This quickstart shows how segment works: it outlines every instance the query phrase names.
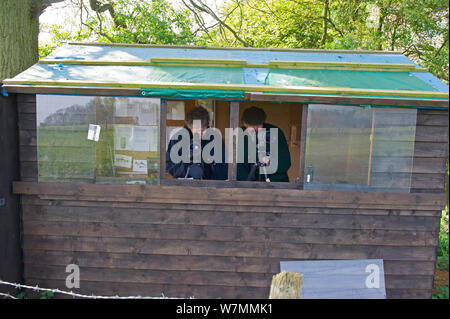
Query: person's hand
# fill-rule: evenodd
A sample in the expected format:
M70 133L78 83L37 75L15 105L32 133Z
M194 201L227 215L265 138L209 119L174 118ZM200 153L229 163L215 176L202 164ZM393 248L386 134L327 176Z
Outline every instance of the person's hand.
M262 159L262 163L266 165L267 166L271 165L270 164L270 157L268 156L264 156Z

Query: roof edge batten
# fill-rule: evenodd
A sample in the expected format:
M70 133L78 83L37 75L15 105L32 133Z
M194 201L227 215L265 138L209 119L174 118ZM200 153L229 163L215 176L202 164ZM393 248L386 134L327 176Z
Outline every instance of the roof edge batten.
M281 48L271 47L267 48L245 47L227 47L207 46L185 45L173 45L151 44L140 44L118 43L92 42L68 42L67 44L71 45L100 46L123 47L134 47L151 48L155 48L194 49L219 50L238 50L261 51L271 51L314 52L342 53L365 54L389 54L402 55L402 52L398 51L370 50L353 50L331 49L299 48Z
M271 60L267 63L249 63L245 60L227 59L193 59L171 58L152 58L149 60L89 60L67 59L58 59L44 58L38 61L39 64L87 65L106 66L114 66L118 65L125 66L179 66L202 67L235 67L258 68L283 69L312 69L335 70L369 71L398 72L428 72L427 68L418 67L413 64L383 63L342 62L299 61L291 61Z
M162 89L169 88L173 89L210 90L254 91L255 92L265 92L309 94L334 94L341 95L345 94L354 95L396 96L401 97L413 97L438 98L449 99L449 92L433 91L397 90L365 89L339 87L322 87L300 86L283 86L265 85L237 84L198 83L176 82L110 82L102 81L64 80L23 80L5 79L3 82L6 89L8 85L59 86L71 87L80 86L95 87L102 88L106 87L115 88L123 88Z
M263 92L257 92L245 91L241 100L252 101L256 102L261 101L269 101L330 104L374 106L405 107L439 109L448 110L448 99L416 98L376 96L358 96L336 95L312 94L294 94ZM80 86L57 86L55 85L45 86L23 85L10 84L3 86L8 93L35 94L83 95L96 96L116 96L139 97L143 96L140 88L106 87ZM171 99L180 97L160 95L159 98ZM224 98L224 100L237 100L234 98ZM218 95L217 99L221 99Z

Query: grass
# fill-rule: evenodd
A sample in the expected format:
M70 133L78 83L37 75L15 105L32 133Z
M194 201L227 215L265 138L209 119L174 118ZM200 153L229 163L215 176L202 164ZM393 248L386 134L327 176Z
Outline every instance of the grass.
M442 214L439 238L438 253L436 268L437 275L435 277L435 289L432 298L435 299L449 299L449 283L448 279L449 265L449 212L448 207ZM446 278L441 277L443 273L446 275Z
M134 180L138 179L142 181L143 177L130 177L114 175L113 165L114 143L114 126L109 124L108 129L102 126L99 142L95 142L87 139L88 125L50 126L42 126L38 128L38 160L39 182L63 181L70 182L81 182L94 183L94 175L96 183L123 184L129 179ZM146 156L152 165L156 159L159 164L159 156L157 152L149 152L129 151L124 155L128 155L136 159L145 159ZM149 176L145 178L147 184L157 184L159 173L155 173L153 169Z

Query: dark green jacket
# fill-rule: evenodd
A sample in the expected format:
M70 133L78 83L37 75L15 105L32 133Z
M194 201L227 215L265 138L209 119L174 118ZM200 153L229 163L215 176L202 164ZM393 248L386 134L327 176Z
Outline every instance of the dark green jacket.
M291 162L289 148L284 134L281 129L275 126L270 124L264 123L262 128L265 128L267 133L269 133L271 128L278 128L278 166L277 171L273 174L269 175L271 182L289 182L289 178L287 172L291 165ZM252 165L248 163L248 138L246 135L244 138L244 163L237 163L237 180L246 181L251 169ZM269 144L266 144L266 148L270 153L270 148ZM264 181L264 175L260 176L260 180ZM245 127L241 128L245 131ZM257 171L259 176L259 168ZM257 149L255 154L258 154Z

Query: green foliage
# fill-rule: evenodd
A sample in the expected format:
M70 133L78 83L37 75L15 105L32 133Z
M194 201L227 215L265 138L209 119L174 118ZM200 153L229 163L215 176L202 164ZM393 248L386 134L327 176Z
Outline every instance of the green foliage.
M449 213L448 208L442 212L441 223L440 227L439 240L438 250L437 265L437 269L443 271L449 271L449 217ZM449 299L449 286L448 281L442 284L438 284L436 287L437 292L433 293L433 299ZM441 282L440 278L434 278L440 282Z
M191 31L192 24L188 10L182 10L174 9L168 1L164 0L143 1L137 0L117 0L111 3L114 9L114 16L107 12L99 13L89 9L89 1L83 0L74 0L80 7L81 18L75 32L70 32L64 31L59 25L48 25L42 24L40 29L45 30L51 34L53 45L42 45L39 52L41 58L47 55L56 48L67 42L73 42L92 41L118 43L159 44L190 44L194 42L194 37Z
M41 292L40 293L40 299L52 299L54 297L54 293L50 291L43 291ZM18 299L27 299L27 295L25 291L22 291L15 296Z
M67 42L81 42L89 39L91 33L87 30L82 28L75 32L68 32L63 30L59 25L55 25L41 24L41 29L45 30L51 34L52 38L52 44L40 44L39 49L39 57L40 59L45 57L58 47Z
M191 31L191 21L187 10L175 10L168 1L164 0L143 1L137 0L117 0L111 3L114 9L114 15L103 13L94 12L87 7L86 1L78 0L82 8L80 24L78 31L71 33L60 31L57 26L51 26L50 31L54 38L57 42L68 41L81 41L86 39L95 41L121 43L164 44L185 44L193 42L193 35Z
M39 59L41 59L49 55L55 48L55 47L56 46L45 43L46 44L41 44L39 47Z
M435 299L449 299L449 286L447 285L443 285L445 286L438 286L437 288L438 292L433 294L432 298Z
M44 291L40 293L40 299L52 299L54 297L54 293L50 291Z
M22 291L15 296L17 299L25 299L27 298L26 293L25 291Z
M270 0L228 0L223 7L222 19L248 44L255 47L285 47L308 48L345 49L389 50L399 50L448 84L449 78L448 12L449 5L447 0L424 0L420 1L404 0L349 0L345 1L335 0L322 1L304 0L288 0L284 1ZM229 30L220 26L198 35L197 43L204 45L231 46L243 46Z
M437 265L440 270L448 270L449 268L449 220L448 209L443 211L441 219L440 231L439 235L438 256L438 261Z
M193 42L193 36L191 30L191 21L187 10L176 10L165 0L155 0L150 2L137 0L119 0L115 5L119 7L118 14L118 19L128 27L124 28L116 28L116 31L111 33L111 39L116 42L133 43L173 44L188 44Z
M215 46L288 47L301 48L354 49L381 50L397 50L402 52L445 82L449 82L449 36L448 17L449 5L447 0L423 0L419 1L407 0L321 0L226 0L215 13L221 21L191 6L174 9L168 0L118 0L100 2L109 6L113 10L92 11L87 0L72 0L80 10L81 16L77 31L69 33L61 31L58 26L45 26L53 36L54 48L66 41L81 41L85 40L122 43L161 44L193 44ZM41 47L41 56L46 55L53 47ZM206 20L211 20L216 23L205 26ZM185 0L186 5L191 3Z

